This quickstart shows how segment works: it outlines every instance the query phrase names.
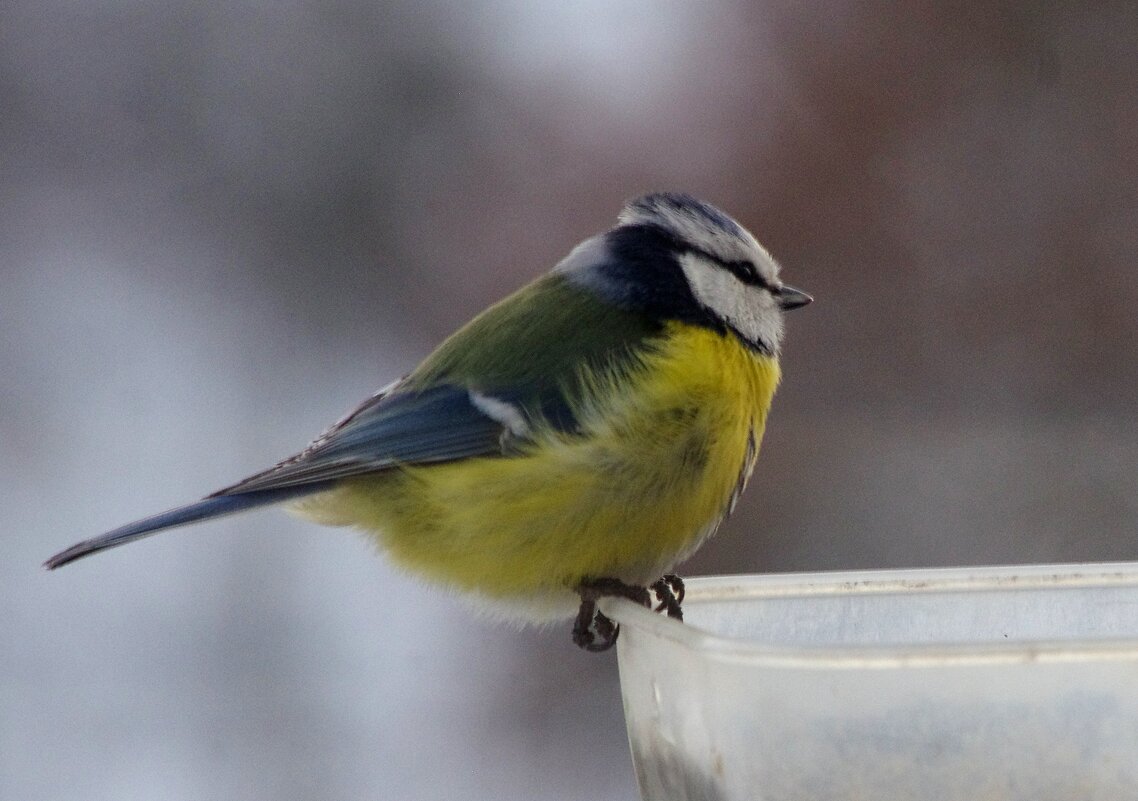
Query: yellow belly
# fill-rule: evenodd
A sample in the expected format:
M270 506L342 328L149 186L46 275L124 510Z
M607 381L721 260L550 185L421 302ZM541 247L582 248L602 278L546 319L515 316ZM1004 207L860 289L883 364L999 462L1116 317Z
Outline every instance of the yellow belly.
M647 583L693 551L721 520L752 464L779 376L778 361L743 348L734 337L673 322L661 349L645 359L646 369L624 379L622 392L599 391L595 402L577 411L584 433L569 436L549 430L538 432L533 445L516 456L481 458L398 469L346 481L341 488L308 501L299 510L325 522L356 525L372 534L396 562L427 578L492 599L526 601L566 593L586 578L616 577L630 583Z

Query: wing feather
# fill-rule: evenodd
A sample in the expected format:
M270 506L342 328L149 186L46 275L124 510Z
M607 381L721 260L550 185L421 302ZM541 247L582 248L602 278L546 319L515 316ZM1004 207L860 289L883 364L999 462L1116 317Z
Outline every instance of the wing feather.
M398 387L370 399L326 432L303 451L271 468L215 493L212 497L314 484L384 470L400 464L441 462L478 456L503 455L511 433L503 423L489 416L473 403L468 388L444 384L421 391L400 391Z

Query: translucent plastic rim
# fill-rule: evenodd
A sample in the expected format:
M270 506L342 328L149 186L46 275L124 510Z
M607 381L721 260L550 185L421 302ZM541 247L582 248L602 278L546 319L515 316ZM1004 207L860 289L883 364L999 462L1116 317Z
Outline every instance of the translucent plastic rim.
M721 661L739 661L786 667L883 668L978 664L1089 661L1138 661L1138 638L1099 640L1046 640L997 643L923 644L880 646L795 646L771 645L713 634L694 625L675 621L622 598L601 598L598 608L621 625ZM1138 562L1068 564L710 576L685 579L685 606L706 602L829 595L963 593L998 590L1005 591L1076 588L1138 586ZM628 648L628 637L617 640L621 653Z

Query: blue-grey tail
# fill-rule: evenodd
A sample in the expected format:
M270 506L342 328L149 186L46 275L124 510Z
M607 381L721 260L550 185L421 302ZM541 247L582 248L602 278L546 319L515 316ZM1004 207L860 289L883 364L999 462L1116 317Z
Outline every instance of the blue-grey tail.
M260 507L284 502L327 489L328 482L318 484L208 497L200 501L137 521L76 544L48 559L43 565L48 569L54 569L83 557L139 539L166 529L245 511Z

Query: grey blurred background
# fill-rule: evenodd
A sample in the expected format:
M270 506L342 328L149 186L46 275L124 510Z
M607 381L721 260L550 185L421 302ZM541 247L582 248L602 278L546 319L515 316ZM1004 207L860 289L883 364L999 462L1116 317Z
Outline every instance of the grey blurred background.
M1138 558L1138 357L1138 272L1138 19L1132 4L537 2L59 3L9 1L0 10L0 494L5 552L0 572L0 799L634 799L614 658L577 653L563 627L517 631L475 618L460 602L393 571L361 537L265 512L171 533L47 575L39 562L78 538L200 496L293 452L350 406L407 369L472 313L550 267L579 239L610 226L622 201L650 189L686 190L722 206L753 230L818 302L790 318L784 380L754 480L736 515L684 574Z

